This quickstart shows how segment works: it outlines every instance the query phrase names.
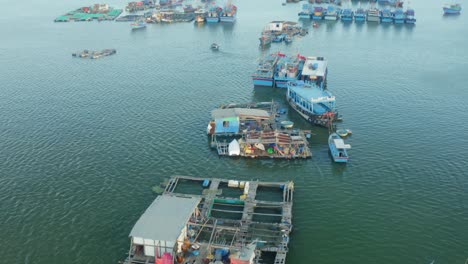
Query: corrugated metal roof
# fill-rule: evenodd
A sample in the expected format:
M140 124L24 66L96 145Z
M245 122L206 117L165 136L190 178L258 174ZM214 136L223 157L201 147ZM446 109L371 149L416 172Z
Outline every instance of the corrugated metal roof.
M230 108L228 109L216 109L212 111L212 118L215 119L225 118L232 117L248 117L261 118L266 119L270 117L270 115L267 111L258 109L238 108Z
M129 237L138 237L146 239L172 241L176 240L200 201L200 198L186 198L167 195L163 195L157 197L153 202L146 210L136 223L130 233Z

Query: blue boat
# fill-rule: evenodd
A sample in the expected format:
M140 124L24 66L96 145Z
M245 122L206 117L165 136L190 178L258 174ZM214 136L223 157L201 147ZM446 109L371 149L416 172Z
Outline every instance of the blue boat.
M406 15L402 8L398 8L393 12L394 22L396 24L404 24L406 19Z
M312 11L312 6L308 4L303 4L302 11L298 13L299 18L308 19L310 19L313 12Z
M414 24L416 23L415 12L413 9L407 9L406 14L406 16L405 23L410 24Z
M362 8L358 8L355 13L354 16L354 20L357 22L365 22L366 20L366 13L364 9Z
M312 19L315 20L322 20L323 18L323 14L324 10L323 7L320 6L316 6L315 8L314 6L314 10L312 15Z
M345 9L343 9L341 13L341 17L340 17L342 21L348 22L353 21L354 15L354 13L351 9L347 8Z
M234 5L230 4L228 6L227 4L221 13L220 17L220 21L223 22L234 23L236 19L237 9L238 8Z
M267 58L262 59L258 65L256 71L252 76L254 86L262 86L273 87L274 81L274 71L279 58L282 54L278 53L274 53L269 55L265 57Z
M303 68L306 58L300 55L295 56L288 56L280 57L276 66L274 78L276 88L287 88L287 83L291 81L297 81L301 76L301 72Z
M390 9L386 8L381 11L381 23L393 23L393 15Z
M334 5L329 5L326 10L325 12L324 19L326 20L330 20L334 21L338 20L338 12Z
M336 133L332 133L329 137L328 142L330 151L333 158L334 162L341 163L347 163L349 159L348 152L347 154L347 149L349 149L352 147L348 144L345 144L343 139Z
M275 35L272 40L272 42L279 43L283 41L284 39L284 35L282 34L278 35Z
M292 43L293 40L291 36L287 35L284 37L284 42L288 44L291 43Z
M444 14L449 14L447 15L454 14L460 14L461 10L462 9L460 4L445 4L443 8Z
M212 7L208 13L207 14L206 18L205 18L207 23L216 23L220 22L220 14L221 8L217 7Z
M315 83L300 81L292 81L287 84L288 91L286 96L289 104L299 115L312 124L326 127L330 127L332 124L338 117L335 106L335 97L327 90L323 89Z

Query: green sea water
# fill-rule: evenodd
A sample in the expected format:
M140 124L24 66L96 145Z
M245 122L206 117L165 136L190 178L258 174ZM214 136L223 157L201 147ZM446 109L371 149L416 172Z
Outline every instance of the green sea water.
M314 29L310 22L299 22L309 29L309 34L289 44L273 44L269 50L259 50L259 33L270 20L296 20L302 4L281 5L279 0L238 0L238 21L233 25L212 25L196 26L191 23L164 25L150 25L144 30L132 32L128 23L109 22L53 23L55 17L90 2L37 0L9 2L0 19L0 263L114 263L125 258L129 245L128 235L135 222L155 197L150 188L173 174L197 176L276 181L295 180L294 223L287 263L361 263L404 264L427 263L463 264L468 257L468 175L467 171L468 92L466 88L468 68L468 17L464 14L448 17L442 15L442 2L415 0L410 3L416 11L417 24L413 27L392 25L344 24L340 21L325 23ZM346 167L332 163L328 151L326 130L310 126L292 111L287 114L297 127L312 130L315 135L311 140L313 159L287 161L220 158L210 149L205 130L212 108L223 103L277 100L285 104L285 91L280 89L253 88L250 77L261 55L278 51L327 57L329 64L328 87L337 98L337 105L345 121L340 126L354 130L349 140L351 160ZM117 55L97 60L72 59L71 53L79 50L117 48ZM221 45L220 52L212 52L209 47L213 41ZM125 1L111 0L110 5L124 7Z

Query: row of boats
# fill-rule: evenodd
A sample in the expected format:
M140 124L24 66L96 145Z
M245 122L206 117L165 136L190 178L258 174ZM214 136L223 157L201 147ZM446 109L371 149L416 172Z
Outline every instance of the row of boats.
M299 26L298 23L289 21L273 21L269 23L264 29L261 34L260 41L260 46L264 47L269 45L273 42L278 43L284 42L287 43L291 43L296 35L305 36L309 32L306 30Z
M196 18L196 22L199 23L204 23L205 21L208 23L214 23L223 22L234 23L236 20L237 11L237 7L229 2L223 7L225 8L222 8L218 6L212 6L207 13L201 14L199 14Z
M381 23L412 24L416 23L415 13L414 9L408 8L407 10L403 10L403 8L399 7L393 10L389 8L385 8L380 10L376 7L372 7L366 10L363 8L358 8L354 10L350 8L346 8L342 9L332 5L327 6L326 8L321 6L314 6L304 3L302 11L298 13L299 18L318 20L330 20L335 21L339 19L350 22L354 21L359 22L366 22L364 21Z
M254 104L243 105L235 104L220 107L212 111L212 119L207 126L207 134L212 136L212 147L217 149L219 155L254 157L287 158L307 158L312 156L306 138L310 138L310 132L293 129L293 122L286 120L281 120L281 114L286 113L285 109L276 110L274 103L263 102ZM269 54L260 60L256 72L251 76L255 86L286 88L286 100L293 110L303 118L312 124L330 128L334 127L333 122L341 120L335 104L336 98L327 88L327 61L324 57L304 56L299 54L295 55L287 55L280 52ZM347 151L351 146L344 143L343 138L352 132L349 130L339 130L329 135L329 143L330 151L335 162L347 162L349 158Z

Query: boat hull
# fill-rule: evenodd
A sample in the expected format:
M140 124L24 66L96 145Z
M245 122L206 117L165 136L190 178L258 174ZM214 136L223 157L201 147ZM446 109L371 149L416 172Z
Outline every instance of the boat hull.
M338 20L338 16L336 15L326 15L324 18L325 20L334 21Z
M218 23L220 21L219 18L220 17L207 17L205 18L207 23Z
M322 15L318 16L317 15L313 15L312 18L314 20L322 20L323 18L323 16Z
M265 78L253 77L253 82L254 86L260 86L273 87L274 80L272 79L274 78Z
M405 19L395 19L394 22L396 24L404 24L405 23Z
M412 18L407 18L405 21L406 24L415 24L416 23L416 19Z
M345 22L352 22L353 20L353 18L351 17L341 17L341 20Z
M220 19L221 22L232 23L234 23L236 21L236 17L234 16L221 16Z
M367 19L368 22L375 22L379 23L380 22L380 18L377 16L368 16Z
M381 22L384 23L393 23L393 18L391 18L385 17L381 19Z
M355 16L355 18L354 18L356 22L365 22L366 21L366 17L364 16Z
M460 14L460 11L459 10L447 9L444 8L444 14Z

